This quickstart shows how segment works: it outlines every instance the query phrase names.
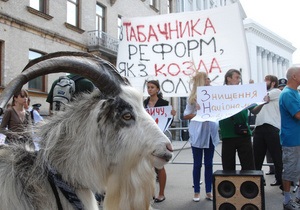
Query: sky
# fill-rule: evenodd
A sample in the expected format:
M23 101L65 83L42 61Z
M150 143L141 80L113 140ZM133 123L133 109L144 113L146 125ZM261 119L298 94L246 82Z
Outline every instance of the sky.
M241 3L248 18L250 18L256 22L280 36L282 38L290 42L293 46L297 48L293 55L293 64L300 64L300 25L299 21L300 19L299 15L300 9L300 0L240 0L240 4Z

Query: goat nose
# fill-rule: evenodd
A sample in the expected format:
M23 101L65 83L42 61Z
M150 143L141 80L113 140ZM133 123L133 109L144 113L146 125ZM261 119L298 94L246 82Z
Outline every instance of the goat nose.
M173 147L171 143L167 143L166 148L167 146L168 151L173 152Z

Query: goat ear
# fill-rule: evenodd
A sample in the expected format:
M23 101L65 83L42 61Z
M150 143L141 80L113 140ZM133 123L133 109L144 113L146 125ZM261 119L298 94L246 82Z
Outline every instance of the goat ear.
M14 93L20 90L24 84L33 79L40 76L52 73L64 72L77 74L82 76L92 81L95 86L99 88L101 92L108 96L114 96L118 95L121 91L121 84L126 85L125 81L119 74L113 65L106 61L98 57L88 53L76 52L57 52L55 53L49 54L33 60L28 63L21 74L11 81L6 87L0 96L0 116L3 112L3 109Z
M101 103L100 108L101 112L98 113L97 119L97 123L98 123L105 117L106 119L108 115L111 114L114 109L114 106L113 105L115 100L112 98L108 98L110 99L103 100L99 103Z

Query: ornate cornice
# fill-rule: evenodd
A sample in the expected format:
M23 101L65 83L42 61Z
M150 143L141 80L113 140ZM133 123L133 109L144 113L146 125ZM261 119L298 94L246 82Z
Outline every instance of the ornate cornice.
M245 19L244 22L244 28L246 32L252 33L284 49L288 51L289 52L293 53L296 49L292 44L292 43L280 37L262 26L250 19Z

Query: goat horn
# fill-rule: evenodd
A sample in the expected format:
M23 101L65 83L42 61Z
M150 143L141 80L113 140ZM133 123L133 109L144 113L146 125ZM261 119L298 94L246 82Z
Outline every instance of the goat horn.
M100 91L109 96L114 96L118 95L121 91L120 84L127 84L124 80L119 74L114 66L108 62L98 57L88 53L78 52L55 52L57 53L52 53L33 60L29 62L23 70L21 74L11 81L5 88L0 96L0 116L3 112L3 110L6 105L15 92L19 91L23 86L25 84L31 80L37 77L52 73L56 73L63 72L72 73L80 75L88 79L94 83L94 84Z

